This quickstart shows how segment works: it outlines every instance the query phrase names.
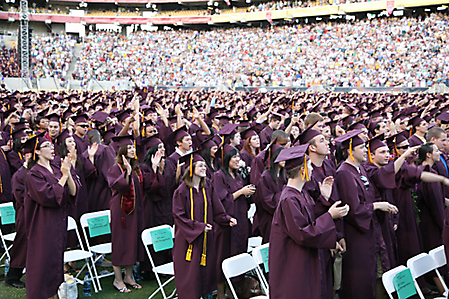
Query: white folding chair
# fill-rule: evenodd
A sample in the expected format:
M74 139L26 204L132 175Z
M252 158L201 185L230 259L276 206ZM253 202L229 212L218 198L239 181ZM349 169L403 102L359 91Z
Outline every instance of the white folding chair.
M4 261L3 260L6 256L10 261L10 255L9 250L11 249L12 245L12 244L8 246L6 245L6 241L11 242L11 244L14 240L16 235L16 232L11 233L4 235L1 229L0 230L0 236L2 244L5 250L5 251L0 258L0 261ZM13 202L6 202L8 203L4 203L0 204L0 209L2 208L9 207L13 207ZM0 213L0 218L1 216L1 211Z
M98 293L97 287L95 281L92 277L92 270L89 263L89 259L93 260L92 259L92 253L85 250L79 234L79 232L75 221L72 217L68 216L67 230L70 231L75 230L76 236L81 249L67 250L64 253L64 263L69 263L71 262L85 260L85 266L87 266L88 270L91 275L90 279L94 287L94 291ZM76 283L83 284L83 280L81 280L77 277L82 273L84 266L74 278Z
M153 293L149 298L150 299L156 295L160 290L164 299L171 298L176 294L176 288L169 297L167 297L163 288L169 283L175 278L173 261L172 262L157 266L155 265L148 247L149 245L153 245L153 241L151 236L151 232L154 232L163 229L169 228L172 233L172 238L174 238L174 231L172 227L168 225L162 225L155 227L146 229L142 232L141 237L143 243L149 259L159 287ZM159 274L172 276L166 281L162 284L160 279Z
M262 256L261 251L265 249L269 248L269 243L265 244L257 247L253 249L252 254L252 256L258 266L257 269L260 273L262 286L263 287L266 294L270 293L269 292L269 285L267 281L266 280L261 268L260 269L260 265L264 263L264 259ZM268 272L268 268L264 270Z
M253 249L261 245L262 244L263 238L260 236L255 236L257 237L252 237L248 238L248 243L247 252L250 253L251 253Z
M254 259L247 253L243 253L226 259L222 262L222 269L225 277L227 281L229 287L235 299L238 299L237 295L234 289L230 279L246 273L247 271L255 270L258 277L259 281L262 281L262 278L258 269L259 268ZM268 298L268 296L256 296L258 297L251 297L255 299L258 298Z
M93 265L94 277L97 281L98 287L101 292L102 289L100 279L106 277L114 275L114 272L109 273L101 275L99 275L97 270L95 264L101 256L112 253L112 246L111 242L99 244L97 245L91 246L89 242L89 238L86 231L89 227L88 220L94 218L104 216L108 216L109 222L111 221L110 210L104 210L102 211L93 212L89 213L86 213L81 216L80 221L83 232L84 239L87 245L88 251L92 254L91 261ZM97 254L97 257L94 261L93 254Z
M393 278L399 273L407 269L408 268L402 265L401 265L397 267L390 270L382 274L382 280L384 287L388 294L390 298L391 299L395 298L391 295L396 291L393 282Z
M420 297L424 299L422 292L417 282L417 278L418 278L425 274L434 270L438 273L436 264L432 257L426 253L422 253L410 258L407 262L407 266L410 270L414 281L415 287ZM441 276L438 277L445 290L447 289L444 280L441 279ZM437 297L440 298L447 298L445 297Z
M429 255L433 258L437 267L438 268L445 266L447 264L446 257L444 249L444 245L442 245L438 247L429 251ZM444 280L439 272L439 270L435 268L437 275L440 280L444 281ZM446 285L444 283L443 285L444 290L445 288L445 293L443 294L447 295L448 291L449 291Z

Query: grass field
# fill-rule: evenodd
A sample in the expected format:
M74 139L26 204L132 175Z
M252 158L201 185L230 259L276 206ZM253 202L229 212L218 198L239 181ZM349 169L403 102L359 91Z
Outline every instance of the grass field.
M97 293L96 294L92 288L92 294L91 298L126 298L133 299L142 298L147 298L156 290L157 286L157 282L154 280L148 281L142 280L138 283L141 284L143 288L140 290L134 290L130 293L124 294L120 293L114 288L112 284L113 280L113 276L100 279L103 290ZM7 287L4 285L4 281L0 281L0 298L6 298L10 299L21 298L26 298L26 293L25 289L16 289L11 287ZM170 295L173 290L175 286L174 280L166 288L166 296ZM84 298L83 293L83 286L78 284L78 292L79 298ZM163 298L159 292L154 298L159 299ZM112 271L112 268L105 268L111 271ZM85 277L82 274L81 277ZM98 269L101 271L101 268ZM24 277L22 280L24 281Z

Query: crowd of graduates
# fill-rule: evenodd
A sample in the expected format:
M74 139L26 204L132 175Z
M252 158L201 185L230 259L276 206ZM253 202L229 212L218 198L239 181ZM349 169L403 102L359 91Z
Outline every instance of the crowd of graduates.
M222 260L247 251L249 236L261 236L269 245L270 298L332 298L337 291L341 298L379 298L385 293L379 279L383 273L422 252L426 252L449 241L445 206L449 204L448 141L449 106L446 94L317 94L297 92L225 92L197 89L190 91L170 91L136 87L134 91L2 92L0 156L0 202L13 202L16 210L16 235L11 252L10 270L6 278L6 285L26 288L28 298L48 298L54 296L63 280L64 270L72 266L63 264L63 251L77 245L66 230L68 215L79 222L80 216L88 212L110 210L112 251L111 260L115 275L113 286L125 294L142 288L132 277L133 265L139 261L141 272L152 273L140 236L143 229L166 224L175 226L175 242L172 252L152 252L156 265L174 260L175 280L179 298L211 298L216 289L218 299L229 297L221 267ZM247 218L251 203L256 205L256 211L252 222ZM420 281L425 293L433 294L425 281ZM103 242L105 237L97 237L91 243ZM20 280L26 267L25 284Z

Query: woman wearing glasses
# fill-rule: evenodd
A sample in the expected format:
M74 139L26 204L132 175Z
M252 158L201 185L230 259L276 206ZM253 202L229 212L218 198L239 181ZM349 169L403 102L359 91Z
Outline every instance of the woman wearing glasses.
M36 136L34 140L33 154L28 166L24 203L25 209L25 219L28 235L28 248L26 262L27 273L26 278L26 287L27 293L34 298L56 298L56 294L60 285L63 281L63 255L66 248L67 228L67 205L75 203L79 185L74 173L71 173L71 156L70 152L61 162L61 167L56 167L51 163L55 156L54 147L51 142L44 138Z

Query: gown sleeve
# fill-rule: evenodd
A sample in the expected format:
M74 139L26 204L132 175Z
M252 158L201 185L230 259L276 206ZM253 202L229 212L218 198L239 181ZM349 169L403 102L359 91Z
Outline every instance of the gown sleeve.
M131 176L128 183L125 178L126 172L127 171L122 172L118 164L115 164L108 172L108 176L107 176L109 188L110 188L122 194L126 194L130 188L131 186L130 181L131 183Z
M42 206L46 207L50 207L54 208L63 207L67 205L67 198L64 194L64 187L57 182L53 184L49 183L46 179L44 174L40 172L36 171L30 171L27 176L26 181L26 189L28 194L31 199L35 201Z

